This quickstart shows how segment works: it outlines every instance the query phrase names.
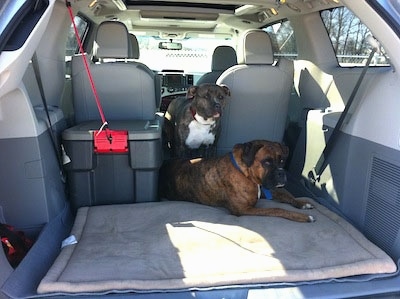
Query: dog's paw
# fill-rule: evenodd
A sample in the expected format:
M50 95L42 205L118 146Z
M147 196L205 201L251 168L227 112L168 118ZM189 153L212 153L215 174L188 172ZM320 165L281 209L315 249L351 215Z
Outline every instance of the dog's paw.
M305 210L309 210L314 209L314 206L308 202L304 204L302 209Z
M313 209L314 207L311 203L305 202L301 208L305 210L306 209Z
M310 222L311 223L316 221L315 217L314 217L310 215L308 217L308 222Z

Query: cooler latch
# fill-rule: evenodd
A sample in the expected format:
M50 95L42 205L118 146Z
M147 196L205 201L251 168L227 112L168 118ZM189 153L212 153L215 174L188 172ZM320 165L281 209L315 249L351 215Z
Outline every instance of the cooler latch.
M103 130L93 131L94 141L94 152L99 154L112 153L126 153L129 151L128 146L128 131L124 130L112 130L107 129Z

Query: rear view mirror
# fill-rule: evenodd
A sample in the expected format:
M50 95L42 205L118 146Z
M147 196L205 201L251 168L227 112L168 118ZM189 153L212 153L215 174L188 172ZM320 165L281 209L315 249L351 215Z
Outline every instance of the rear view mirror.
M172 50L181 50L182 48L182 44L177 42L171 42L167 41L169 42L160 42L159 45L159 49Z

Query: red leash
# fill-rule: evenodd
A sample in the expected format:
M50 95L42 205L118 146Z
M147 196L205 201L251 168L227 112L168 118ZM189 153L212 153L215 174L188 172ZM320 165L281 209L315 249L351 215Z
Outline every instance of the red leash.
M125 130L109 130L108 126L94 82L93 78L90 71L86 55L84 55L84 51L82 43L74 20L74 16L70 2L66 0L66 5L68 9L71 21L73 25L75 36L79 46L79 51L82 57L84 64L90 83L95 99L98 110L102 121L102 125L98 131L94 131L94 151L97 153L125 153L129 151L128 142L128 132Z
M107 123L99 98L89 67L86 55L84 55L84 51L82 43L74 20L74 16L70 2L66 0L66 5L68 9L71 21L72 22L76 38L79 46L79 51L81 55L82 53L82 57L84 64L90 83L96 102L99 113L103 124L101 129L104 128L106 129Z

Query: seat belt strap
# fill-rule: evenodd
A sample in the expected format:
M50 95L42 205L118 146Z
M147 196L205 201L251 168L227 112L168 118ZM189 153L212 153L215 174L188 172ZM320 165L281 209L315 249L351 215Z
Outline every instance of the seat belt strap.
M46 115L48 123L48 127L53 147L54 151L56 155L59 166L61 178L64 183L65 181L65 176L63 164L61 155L57 141L54 131L53 126L49 112L46 97L45 95L39 67L38 60L36 52L33 55L31 60L34 73L38 86L42 101L43 105Z
M322 152L314 168L310 172L308 176L312 183L319 182L322 173L327 165L327 159L335 145L337 138L351 106L354 101L355 97L364 78L370 64L374 55L378 51L378 47L373 47L370 54L356 83L346 105L337 122L329 138L326 143L325 147Z

